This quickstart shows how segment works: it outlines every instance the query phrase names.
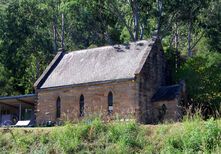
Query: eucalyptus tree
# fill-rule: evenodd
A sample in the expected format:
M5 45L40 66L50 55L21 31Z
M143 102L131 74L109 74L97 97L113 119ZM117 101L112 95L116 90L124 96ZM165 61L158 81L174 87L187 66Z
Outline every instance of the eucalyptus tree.
M171 26L173 32L174 30L175 34L175 40L178 40L178 33L179 29L181 29L185 28L184 37L186 34L187 40L187 52L189 57L191 57L193 53L192 52L193 49L197 44L202 37L204 33L202 33L200 25L200 16L201 16L203 12L202 11L208 8L209 4L209 0L178 0L180 1L174 0L164 0L165 4L165 11L168 17L172 15L173 20L172 23L175 26Z
M205 36L207 37L207 41L209 45L210 49L211 50L216 52L220 52L221 54L221 1L219 0L215 0L211 2L210 3L209 8L206 10L204 10L204 16L202 16L202 21L201 25L205 32Z
M155 25L153 25L153 23L149 20L154 20L153 18L154 14L155 8L154 9L155 1L153 0L126 0L117 0L111 1L113 0L107 0L108 4L106 8L118 19L118 23L122 25L122 27L126 29L130 37L130 41L135 41L140 40L147 36L150 36L150 29L152 30Z
M101 0L71 0L62 4L62 11L64 12L65 20L65 41L68 49L69 48L75 49L78 48L86 48L92 46L99 46L107 44L117 43L119 39L119 33L117 28L114 28L116 24L116 17L111 15L109 11L105 9L106 2Z
M45 66L51 59L52 43L52 39L50 30L48 22L50 18L47 8L40 0L20 0L18 1L14 0L9 3L7 8L5 10L5 14L3 15L2 26L1 28L4 33L0 36L2 40L0 55L4 58L1 58L1 62L8 71L10 77L14 77L10 79L10 85L12 88L11 94L32 92L33 88L33 83L40 74L37 72L42 72Z

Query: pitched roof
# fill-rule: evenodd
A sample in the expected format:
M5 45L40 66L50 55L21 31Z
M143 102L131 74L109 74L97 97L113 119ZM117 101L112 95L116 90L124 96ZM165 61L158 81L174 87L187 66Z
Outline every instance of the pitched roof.
M161 101L172 100L176 98L176 97L180 95L182 89L182 85L178 84L174 85L168 86L163 86L159 88L152 98L152 102Z
M88 83L125 79L130 79L135 77L135 74L139 73L153 45L154 41L150 40L145 40L123 45L107 46L90 49L75 51L64 54L59 62L53 70L47 77L44 81L39 88L59 87L60 86Z

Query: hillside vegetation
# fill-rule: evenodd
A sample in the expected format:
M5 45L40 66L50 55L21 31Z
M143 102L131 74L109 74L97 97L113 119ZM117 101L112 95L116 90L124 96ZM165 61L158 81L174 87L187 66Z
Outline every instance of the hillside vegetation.
M187 120L181 123L154 125L141 125L134 122L114 122L106 124L97 119L90 121L85 121L78 124L67 124L61 127L43 128L24 128L4 129L0 130L0 149L1 153L30 153L34 154L41 153L108 153L163 153L208 153L217 153L221 152L221 121L212 119L205 121L200 120L200 118L196 118L193 120Z

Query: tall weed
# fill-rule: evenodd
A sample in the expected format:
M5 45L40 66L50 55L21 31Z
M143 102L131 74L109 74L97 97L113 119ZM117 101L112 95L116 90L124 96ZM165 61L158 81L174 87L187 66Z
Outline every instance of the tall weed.
M221 153L221 125L219 120L210 119L206 121L201 120L201 118L197 116L193 118L187 118L181 123L153 125L147 126L139 124L133 121L126 122L114 121L109 123L105 123L98 118L89 119L82 121L77 124L67 123L63 126L44 129L40 128L28 129L12 129L5 131L0 130L0 153L31 153L35 154L40 153L51 153L55 154L70 153L96 153L101 154L105 153L109 154L116 153L146 153L169 153L167 154L182 153L189 154L196 153Z

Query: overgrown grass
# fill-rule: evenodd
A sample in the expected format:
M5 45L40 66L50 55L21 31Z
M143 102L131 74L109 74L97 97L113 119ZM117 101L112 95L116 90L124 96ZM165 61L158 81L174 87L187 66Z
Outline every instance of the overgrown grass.
M64 126L60 127L55 127L47 129L39 128L21 129L0 130L0 153L31 153L35 154L46 153L108 153L151 153L196 153L221 153L221 120L217 120L211 119L204 121L199 118L195 118L191 120L186 120L181 123L154 125L141 125L135 122L121 122L103 123L100 119L95 119L91 121L83 121L78 124L74 124L68 123Z

